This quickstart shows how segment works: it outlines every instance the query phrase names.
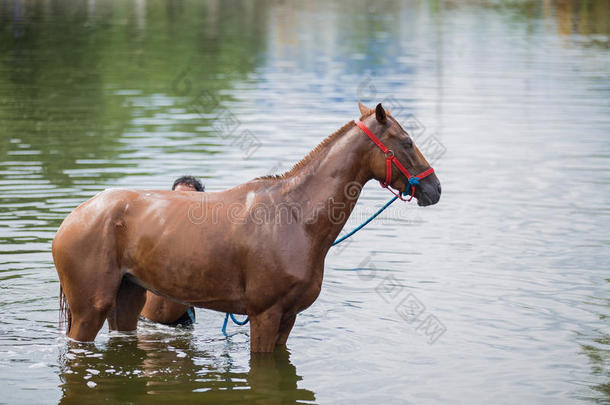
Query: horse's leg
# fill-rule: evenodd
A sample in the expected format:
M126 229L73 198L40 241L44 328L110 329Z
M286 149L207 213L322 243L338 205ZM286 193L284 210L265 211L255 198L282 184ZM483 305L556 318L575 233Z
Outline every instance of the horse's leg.
M71 315L71 326L67 332L67 336L75 340L83 342L94 340L97 334L103 325L104 321L114 305L115 298L120 281L119 275L113 272L103 272L96 269L89 269L89 271L83 271L79 273L77 277L70 277L70 282L64 284L64 289L69 306ZM88 274L89 277L80 277ZM78 272L72 272L73 275Z
M250 315L250 340L251 352L273 352L278 336L282 314L278 309L273 307L257 315Z
M292 328L294 325L296 319L296 315L293 315L286 318L282 319L279 329L278 337L275 345L285 345Z
M125 331L132 331L136 329L139 315L146 301L146 290L133 282L126 277L123 277L116 298L115 304L112 310L107 317L110 330Z

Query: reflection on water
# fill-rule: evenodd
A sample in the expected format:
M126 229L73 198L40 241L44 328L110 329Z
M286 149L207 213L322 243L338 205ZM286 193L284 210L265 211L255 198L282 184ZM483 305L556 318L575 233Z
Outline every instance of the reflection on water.
M265 8L244 7L246 12L237 13L212 2L206 4L188 3L188 10L179 2L170 2L162 12L148 14L142 2L92 2L43 3L17 2L14 8L4 1L0 19L3 29L0 33L0 52L2 59L0 86L3 95L1 112L5 141L0 150L0 161L27 162L36 154L36 167L20 167L21 171L32 171L52 184L62 187L70 187L76 182L106 186L115 179L133 171L137 165L134 160L142 157L137 149L126 147L121 137L139 134L158 122L148 101L144 107L135 96L142 94L158 96L154 106L175 104L173 100L163 102L161 95L167 92L173 77L182 64L190 63L197 81L205 83L207 91L214 92L231 88L231 80L242 78L257 65L257 56L264 46L260 21ZM186 120L166 121L165 131L181 137L198 133L195 123ZM200 24L201 13L211 24ZM134 119L148 124L134 126ZM222 23L231 17L231 24ZM155 11L161 4L150 7Z
M126 336L111 337L102 347L72 343L61 349L59 361L62 396L60 403L82 403L84 397L88 402L153 403L205 401L212 403L238 403L273 404L310 403L315 400L314 393L296 385L301 379L290 359L290 352L283 347L272 354L263 354L252 356L248 369L242 371L233 364L230 351L220 354L200 351L192 343L192 337L186 334L175 337L162 335Z
M600 383L594 383L590 387L601 395L593 397L599 402L603 402L610 397L610 350L607 349L610 347L610 332L605 328L597 328L589 335L580 334L582 353L588 357L592 375L599 378ZM610 315L607 310L610 308L610 298L599 299L595 297L591 297L591 305L598 308L594 310L599 318L601 323L607 325ZM610 283L610 279L605 279L606 282Z
M241 402L400 403L488 403L503 398L525 403L608 402L609 394L608 284L610 205L610 23L608 2L591 0L533 1L371 1L306 2L190 0L108 1L86 0L42 1L0 0L0 323L0 374L5 402L82 402L82 398L131 402L208 399L212 402ZM141 326L136 336L115 336L103 331L95 345L69 347L57 333L57 280L50 254L50 243L62 219L76 206L107 186L168 189L175 177L189 173L203 178L208 190L220 190L264 174L286 170L326 136L357 115L356 100L371 104L382 100L403 118L413 117L422 124L418 145L433 137L447 150L433 163L443 183L442 203L429 209L397 205L327 258L324 286L318 301L298 318L286 352L249 359L247 328L236 328L228 341L219 333L223 315L201 310L193 332ZM378 294L380 284L389 278L403 287L400 297L413 296L448 329L433 345L395 310L399 303ZM351 229L389 198L371 183L347 226ZM231 133L247 130L261 143L255 153L244 153ZM366 266L369 278L351 270Z
M608 47L607 35L610 31L609 6L607 2L603 2L590 0L586 1L570 0L545 3L545 15L550 16L554 14L558 23L558 32L563 35L579 34L586 35L602 34L600 38L592 37L593 43ZM604 42L604 35L606 35Z

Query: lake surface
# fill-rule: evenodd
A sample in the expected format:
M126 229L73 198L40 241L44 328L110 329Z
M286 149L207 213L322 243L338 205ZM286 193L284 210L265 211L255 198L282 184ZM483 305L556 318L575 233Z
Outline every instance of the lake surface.
M144 1L0 1L0 403L93 403L108 400L124 403L195 401L218 403L423 404L610 403L610 11L605 1L492 1L332 2ZM320 299L298 317L286 349L264 358L249 357L249 328L230 325L228 339L220 333L224 314L199 309L194 330L178 330L149 323L140 325L136 336L109 334L106 325L94 343L70 348L58 327L58 281L50 253L51 240L64 217L79 204L108 187L168 189L176 177L187 173L202 177L208 190L221 190L261 175L285 171L328 135L358 115L357 100L373 106L381 100L408 129L436 169L444 190L439 204L429 207L396 203L384 215L328 255ZM371 181L345 229L352 229L392 196Z

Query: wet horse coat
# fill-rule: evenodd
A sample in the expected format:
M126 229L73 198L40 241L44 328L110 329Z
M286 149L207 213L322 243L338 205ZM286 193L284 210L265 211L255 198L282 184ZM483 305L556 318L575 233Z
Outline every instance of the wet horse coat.
M305 158L284 175L262 177L221 192L203 193L160 191L106 190L79 206L64 220L53 242L53 255L65 300L68 336L79 341L92 341L107 318L111 330L134 331L147 289L176 301L214 310L250 315L251 347L252 352L270 352L276 345L285 344L297 314L313 304L321 289L326 254L346 222L358 199L362 186L371 179L384 180L386 175L385 156L352 121L327 138ZM419 173L429 168L428 163L399 124L379 104L375 111L360 105L363 123L387 146L409 171ZM440 183L433 173L421 181L415 190L415 197L422 206L436 203L440 197ZM405 176L394 170L390 185L403 192L409 186Z

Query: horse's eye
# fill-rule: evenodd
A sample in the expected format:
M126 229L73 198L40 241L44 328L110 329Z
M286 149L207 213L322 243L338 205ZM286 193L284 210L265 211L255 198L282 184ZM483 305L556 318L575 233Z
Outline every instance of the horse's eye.
M409 149L413 147L413 143L410 137L407 137L403 139L402 142L401 142L404 148Z

